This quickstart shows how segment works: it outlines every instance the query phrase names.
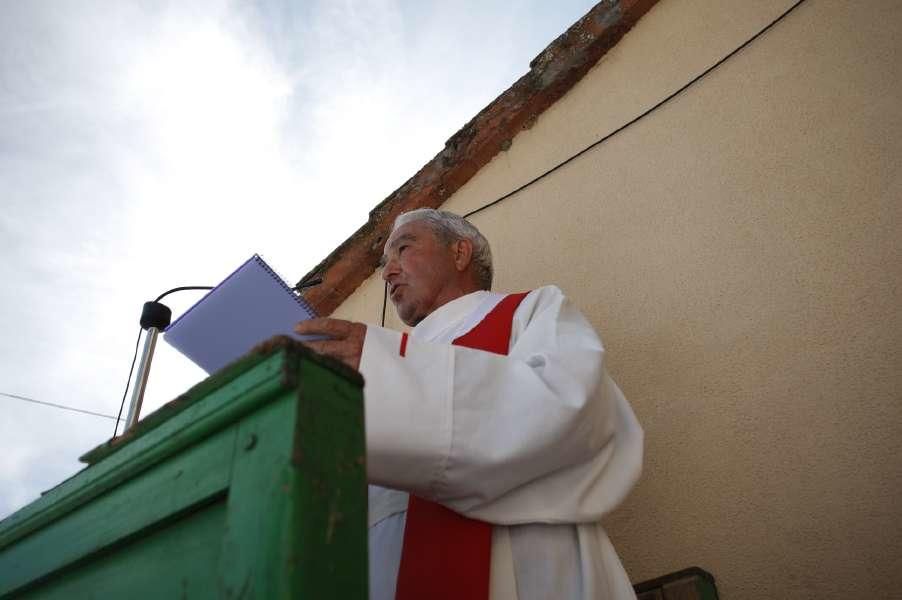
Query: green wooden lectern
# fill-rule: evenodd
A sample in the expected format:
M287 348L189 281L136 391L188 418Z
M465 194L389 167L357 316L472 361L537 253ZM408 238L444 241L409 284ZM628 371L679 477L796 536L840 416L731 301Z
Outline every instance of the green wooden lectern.
M81 458L90 466L0 523L0 598L321 598L366 599L367 593L366 494L362 380L356 372L315 354L288 338L275 338L149 416L123 436L96 448Z

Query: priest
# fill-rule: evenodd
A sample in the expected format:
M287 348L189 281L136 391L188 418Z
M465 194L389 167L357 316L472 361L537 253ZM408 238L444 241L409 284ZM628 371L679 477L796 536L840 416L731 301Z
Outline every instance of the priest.
M434 209L420 209L399 215L384 249L382 275L400 319L411 328L409 333L325 317L297 325L298 334L326 334L329 338L308 345L361 371L365 379L367 464L369 483L370 598L377 599L623 599L635 597L627 575L599 520L621 502L641 475L643 432L622 393L605 369L605 349L588 321L557 287L545 286L519 295L491 292L493 269L489 243L472 224L457 215Z

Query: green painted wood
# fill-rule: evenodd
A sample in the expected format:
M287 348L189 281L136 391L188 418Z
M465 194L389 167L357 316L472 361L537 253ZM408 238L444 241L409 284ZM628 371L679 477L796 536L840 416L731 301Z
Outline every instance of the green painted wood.
M212 496L224 494L230 482L231 459L236 432L233 427L227 429L150 470L73 511L68 518L57 520L29 535L3 553L3 576L0 580L0 594L8 593L58 570L80 559L207 500Z
M81 597L241 597L245 598L318 597L367 598L366 515L362 382L358 375L286 338L273 341L195 388L143 422L124 440L104 445L85 455L91 466L0 524L0 598L25 595L35 598Z
M25 600L105 600L121 598L131 600L150 600L216 597L211 591L216 589L217 570L219 547L208 542L219 535L225 522L226 506L224 497L217 502L203 507L182 519L153 530L75 569L71 569L40 587L15 597Z
M200 403L191 396L180 411L173 414L169 420L156 424L152 429L140 430L112 449L106 444L88 454L99 454L99 450L107 450L103 459L51 490L39 499L0 522L0 548L62 516L81 505L205 437L226 426L268 399L281 388L280 373L281 362L277 356L268 360L258 361L240 377L212 390Z
M365 453L361 389L349 386L337 375L312 362L302 361L299 366L299 396L284 399L294 412L294 419L285 419L283 407L275 402L258 413L255 420L243 422L238 435L240 451L235 460L229 503L236 507L230 510L222 556L222 598L247 597L277 598L292 597L292 590L305 589L312 597L367 598L366 507ZM269 532L270 538L260 544L260 532Z
M301 473L298 493L294 496L301 502L296 515L304 516L296 522L301 538L313 541L301 548L298 564L301 581L315 574L322 580L321 590L332 590L334 598L368 598L367 511L359 509L358 499L362 497L366 506L367 486L365 471L364 414L358 407L363 403L362 390L345 385L336 376L326 377L322 365L304 361L300 366L300 387L302 402L298 403L299 416L295 421L294 465ZM329 406L322 401L328 397Z
M260 411L257 419L243 423L238 435L242 446L234 465L234 478L229 497L230 509L222 542L220 596L224 598L247 597L284 597L279 592L285 583L285 563L292 558L292 547L283 540L283 536L293 540L295 535L291 520L293 485L294 478L290 464L286 457L290 451L291 422L283 418L285 408L277 404ZM270 538L260 543L261 531ZM283 401L291 403L294 398L286 397Z

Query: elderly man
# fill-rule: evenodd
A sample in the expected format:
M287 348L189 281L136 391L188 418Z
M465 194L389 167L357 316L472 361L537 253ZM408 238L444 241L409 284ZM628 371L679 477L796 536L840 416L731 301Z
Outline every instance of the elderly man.
M604 369L604 347L588 322L555 286L542 287L525 294L493 294L491 253L485 238L466 220L441 210L421 209L400 215L385 246L383 276L401 320L412 328L409 334L335 319L318 319L298 324L298 333L328 334L332 339L309 343L314 349L341 359L364 374L370 504L370 596L377 599L446 598L614 598L634 598L629 581L599 519L619 504L640 476L643 433L622 393Z

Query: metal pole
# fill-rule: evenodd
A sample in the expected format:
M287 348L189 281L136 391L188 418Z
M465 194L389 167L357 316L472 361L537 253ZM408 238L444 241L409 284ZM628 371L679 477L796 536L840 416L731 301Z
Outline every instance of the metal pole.
M138 421L143 401L144 394L149 374L157 337L159 330L155 327L148 327L147 333L136 378L125 426L125 432L129 429Z

